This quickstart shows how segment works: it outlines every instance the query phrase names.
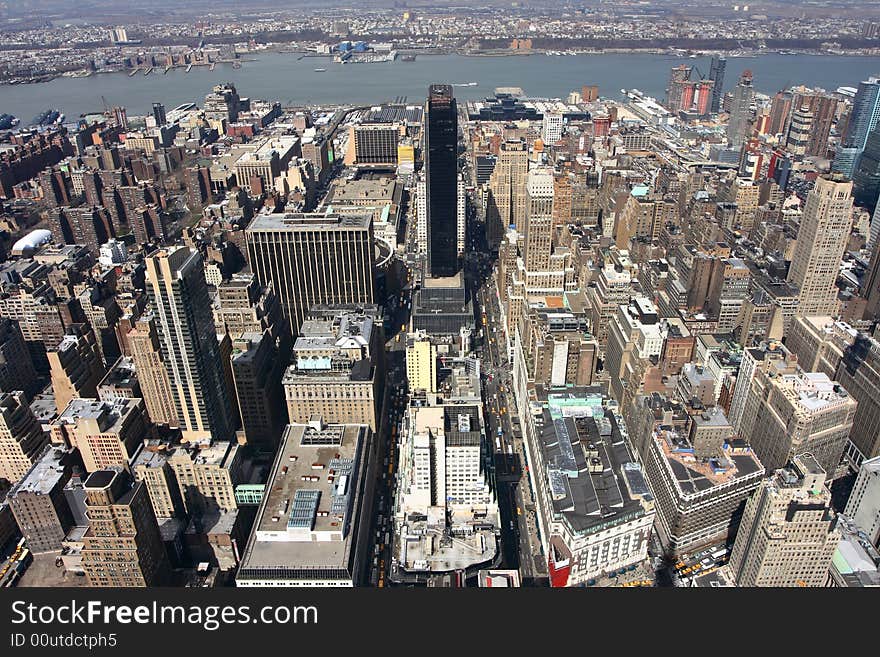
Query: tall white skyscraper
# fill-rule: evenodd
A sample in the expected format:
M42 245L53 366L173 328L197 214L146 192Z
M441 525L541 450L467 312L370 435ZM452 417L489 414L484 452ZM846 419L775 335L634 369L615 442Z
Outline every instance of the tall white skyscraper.
M543 115L542 132L542 138L546 145L553 144L560 139L562 135L563 119L562 114L548 112Z
M231 440L235 429L234 404L230 399L224 376L216 329L201 256L196 249L181 247L174 250L161 250L147 258L147 292L153 307L162 358L166 369L179 423L186 439L211 438L217 440Z
M862 462L857 480L854 485L844 513L857 524L859 528L865 532L874 546L880 545L880 456Z
M835 517L831 507L831 493L825 486L826 473L809 453L794 458L790 464L776 472L750 499L746 505L730 559L730 569L739 587L768 587L825 586L829 567L840 536L835 527Z
M835 316L838 312L837 288L835 284L839 272L841 260L852 228L852 182L838 173L817 178L815 185L808 195L798 233L797 242L787 281L799 290L798 314L806 316L819 315Z

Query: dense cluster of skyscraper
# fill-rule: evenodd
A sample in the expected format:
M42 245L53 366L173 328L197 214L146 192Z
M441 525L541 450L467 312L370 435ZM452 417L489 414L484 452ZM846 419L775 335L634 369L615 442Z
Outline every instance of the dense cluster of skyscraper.
M210 564L211 582L255 586L340 586L480 580L479 571L505 564L513 550L524 581L555 586L644 585L664 571L676 584L759 586L880 585L880 378L880 79L832 92L795 86L769 97L758 92L760 72L745 71L725 95L725 58L714 57L707 77L687 64L673 67L663 104L634 90L616 103L588 84L563 100L534 99L511 87L481 101L458 102L450 84L430 84L423 108L398 104L323 113L242 98L232 84L217 85L203 102L131 118L122 110L81 122L71 140L65 128L9 137L4 162L17 162L15 176L4 174L0 212L10 234L0 266L0 541L22 536L32 553L50 553L93 586L151 586L183 582Z

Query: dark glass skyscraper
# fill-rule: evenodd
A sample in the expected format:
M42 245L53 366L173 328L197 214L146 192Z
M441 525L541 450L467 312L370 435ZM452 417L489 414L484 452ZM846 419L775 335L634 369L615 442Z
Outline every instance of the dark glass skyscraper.
M867 80L860 82L858 89L853 101L850 117L847 128L836 154L832 167L833 171L842 173L851 177L856 169L858 159L866 145L868 136L874 129L880 119L880 78L870 76Z
M880 129L876 128L868 134L865 147L857 161L857 165L853 174L853 196L856 203L869 209L873 209L880 195Z
M451 85L434 84L430 86L426 107L425 160L426 177L427 211L426 223L427 237L428 274L432 277L447 277L455 275L458 270L457 233L457 147L458 138L456 103Z
M709 75L709 79L714 82L712 99L711 104L711 112L716 114L720 112L722 97L723 99L723 89L724 75L726 67L726 58L717 55L712 57Z
M152 113L158 127L167 124L167 119L166 112L164 104L160 103L153 103L152 108Z

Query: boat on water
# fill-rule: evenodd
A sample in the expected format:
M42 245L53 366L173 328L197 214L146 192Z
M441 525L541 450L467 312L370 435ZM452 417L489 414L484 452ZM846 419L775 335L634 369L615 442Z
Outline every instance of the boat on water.
M43 125L47 118L50 114L52 110L46 110L39 114L35 115L31 122L31 124L36 126Z
M455 83L451 86L458 87L473 87L478 86L479 82L468 82L466 83Z
M314 71L317 72L326 72L327 69L325 68L315 68Z
M30 125L39 126L46 126L54 124L60 124L65 120L65 115L56 109L49 109L35 116Z

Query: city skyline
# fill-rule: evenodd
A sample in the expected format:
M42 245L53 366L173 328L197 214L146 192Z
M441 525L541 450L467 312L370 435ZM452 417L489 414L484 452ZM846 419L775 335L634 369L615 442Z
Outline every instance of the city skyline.
M93 19L99 0L66 29L63 4L42 2L43 23L9 10L0 16L0 84L9 99L39 99L36 117L0 115L0 585L21 587L398 588L513 586L520 588L813 588L880 586L879 485L880 421L880 10L844 14L812 3L797 19L783 2L736 6L489 3L479 8L375 2L357 12L303 1L301 15L222 2L197 17L159 0ZM57 39L64 28L73 47L68 57Z

